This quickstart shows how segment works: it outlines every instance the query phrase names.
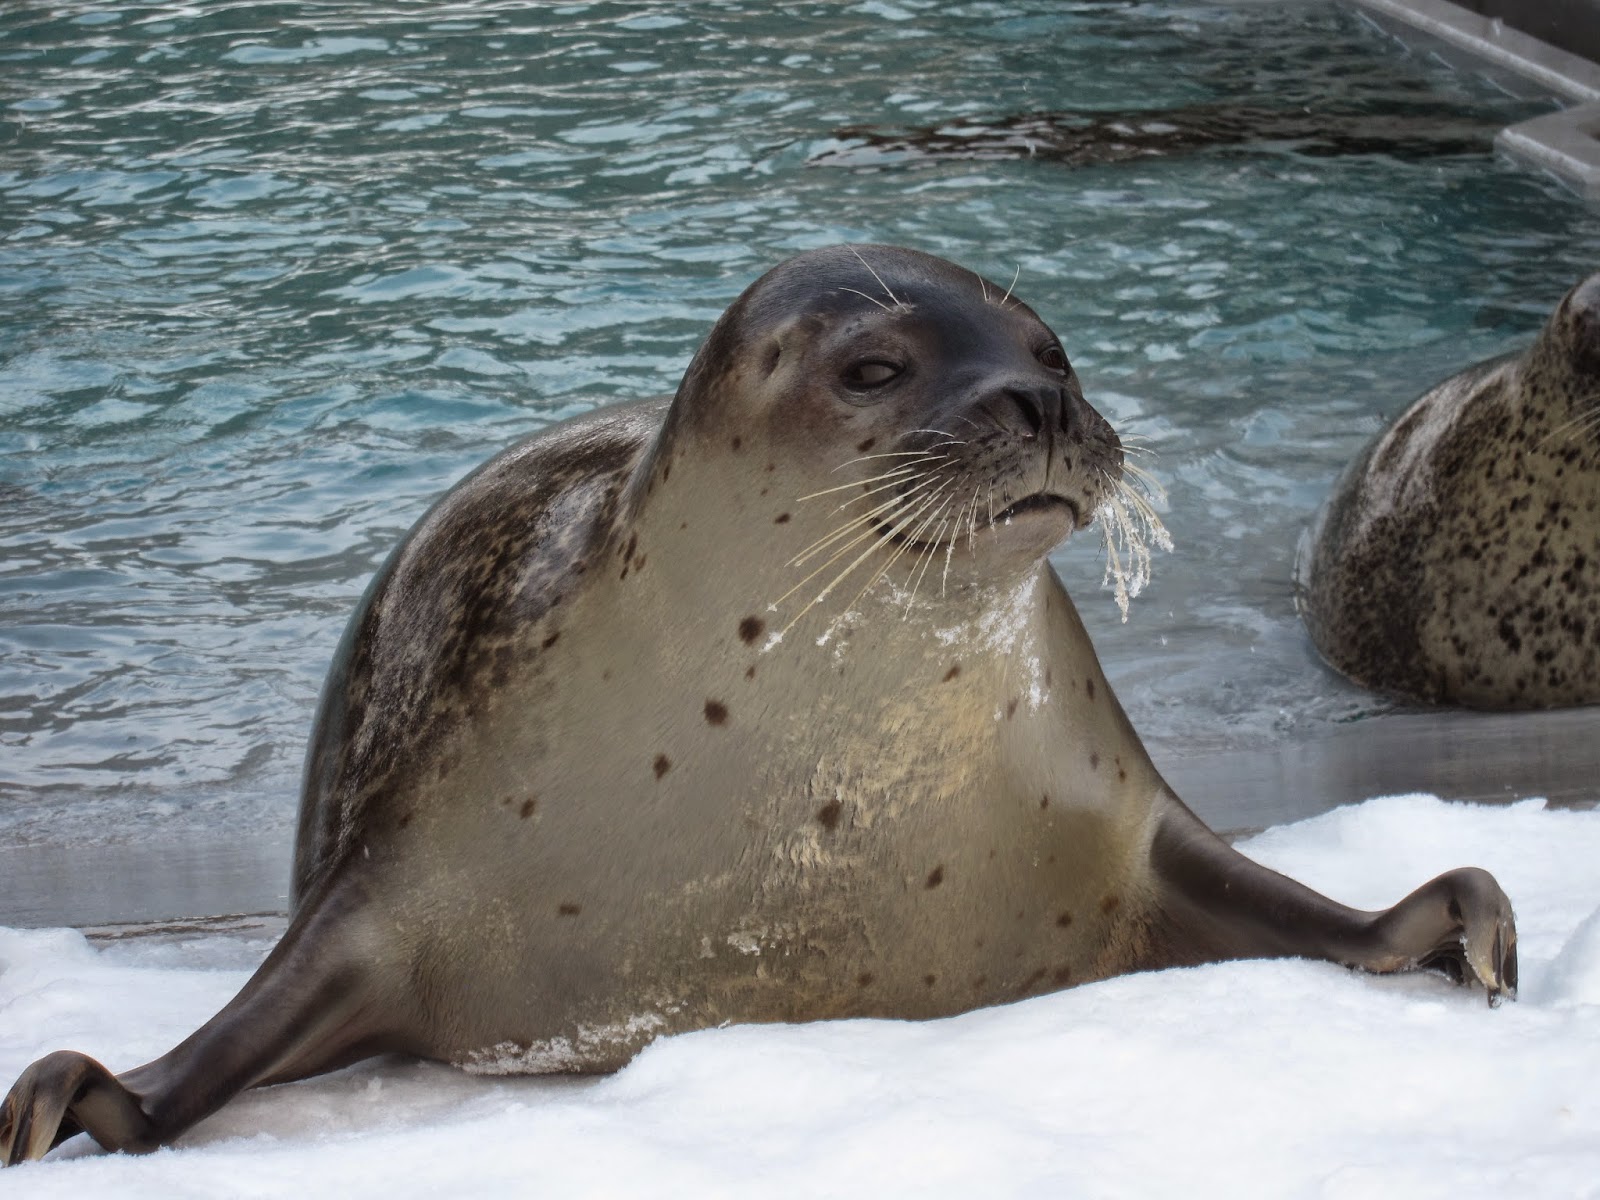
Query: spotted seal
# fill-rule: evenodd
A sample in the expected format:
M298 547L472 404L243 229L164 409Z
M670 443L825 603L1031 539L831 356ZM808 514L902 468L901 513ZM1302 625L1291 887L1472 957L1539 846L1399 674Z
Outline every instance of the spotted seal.
M316 1074L378 1052L407 1052L483 1071L612 1071L660 1035L724 1024L854 1017L933 1018L1141 969L1248 956L1307 955L1383 972L1431 965L1502 995L1516 987L1513 912L1491 876L1469 867L1441 876L1383 912L1352 911L1244 858L1204 827L1161 780L1116 699L1046 552L1119 502L1121 445L1085 398L1058 339L1032 310L977 276L914 250L863 245L806 252L762 276L717 321L671 402L610 408L547 430L496 457L443 497L398 547L359 607L331 670L308 751L288 931L234 1001L168 1055L117 1076L79 1052L56 1052L27 1068L0 1112L0 1157L14 1164L83 1129L106 1147L142 1151L169 1141L244 1088Z
M1470 367L1424 394L1349 466L1302 541L1297 566L1299 607L1314 643L1329 663L1358 684L1416 701L1496 709L1544 708L1600 702L1600 279L1599 272L1570 290L1527 351Z

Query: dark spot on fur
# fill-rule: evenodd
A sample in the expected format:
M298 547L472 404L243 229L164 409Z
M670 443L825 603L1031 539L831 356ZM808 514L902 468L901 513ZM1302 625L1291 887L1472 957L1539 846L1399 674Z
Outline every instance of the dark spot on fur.
M777 524L783 524L789 522L791 518L789 513L785 512L776 517L774 523Z
M1109 916L1118 910L1121 903L1120 898L1114 894L1107 894L1102 900L1100 904L1100 909L1102 913Z
M827 803L818 810L817 819L825 828L831 831L837 827L841 816L842 804L837 798Z
M1099 757L1097 752L1091 752L1089 762L1092 770L1097 770L1099 763Z
M535 811L537 806L537 802L535 798L529 796L522 804L519 810L519 814L522 819L528 819Z
M656 780L662 778L671 767L671 760L664 754L658 754L653 762L653 770Z
M609 668L604 668L602 672L602 681L608 681L611 679L611 672Z
M1056 918L1056 924L1065 929L1072 924L1072 914L1068 912L1063 912L1060 916Z
M1008 703L1006 711L1006 718L1009 719L1014 715L1018 705L1018 698L1013 698Z
M639 554L633 565L634 570L637 571L642 570L646 563L647 556L643 554Z
M580 914L581 908L578 904L567 902L558 906L558 915L563 916L575 916Z
M1052 672L1051 668L1047 667L1045 673L1045 685L1048 690L1052 685Z
M718 727L725 724L728 718L728 708L722 703L713 699L708 699L704 706L704 715L707 722Z
M555 644L560 636L559 631L552 633L542 641L542 648L547 650Z
M942 883L944 875L944 869L942 864L935 867L926 878L925 887L931 889L938 887Z
M1090 701L1094 701L1096 696L1096 691L1094 682L1091 677L1086 680L1086 692Z
M731 448L735 451L741 450L742 445L742 440L740 436L735 435L731 440Z
M1042 810L1048 809L1050 802L1049 794L1042 794L1039 807Z
M753 680L757 671L754 665L752 666L748 667L745 673L745 678L748 680Z
M1070 966L1064 965L1057 968L1054 972L1051 978L1053 983L1058 986L1066 986L1071 983L1073 974Z
M764 631L765 627L764 623L760 618L753 616L748 616L739 623L738 632L741 639L748 644L754 643Z
M876 443L875 437L868 437L857 445L858 452L865 453L872 449Z
M959 663L951 666L942 678L942 682L949 682L955 679L960 673L961 669Z
M858 986L865 988L873 983L875 976L870 972L862 972L857 979Z
M619 577L620 580L624 580L627 578L629 571L629 567L625 565L622 570Z
M663 466L662 474L662 478L664 482L670 478L671 463L669 462Z
M933 987L938 977L934 974L931 973L924 975L923 980L926 987Z
M631 561L637 546L637 533L631 535L623 554L624 562Z
M400 817L398 821L398 827L403 829L407 827L412 819L413 813L407 812Z

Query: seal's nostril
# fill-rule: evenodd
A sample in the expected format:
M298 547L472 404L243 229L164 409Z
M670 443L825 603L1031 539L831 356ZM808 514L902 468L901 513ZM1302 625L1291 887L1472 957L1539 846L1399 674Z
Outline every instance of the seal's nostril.
M1084 428L1084 410L1087 406L1083 401L1064 392L1058 393L1057 408L1060 430L1071 440L1075 440L1082 435Z
M1019 389L1007 389L1006 394L1016 405L1023 415L1033 436L1037 436L1044 427L1044 413L1037 398Z

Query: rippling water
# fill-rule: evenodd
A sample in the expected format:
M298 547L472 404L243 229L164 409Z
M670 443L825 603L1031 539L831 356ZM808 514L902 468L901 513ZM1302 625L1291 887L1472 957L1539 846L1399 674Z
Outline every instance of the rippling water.
M1072 546L1059 561L1135 720L1157 744L1178 751L1306 734L1380 707L1319 669L1293 616L1289 580L1295 538L1346 457L1431 379L1524 340L1567 286L1600 262L1600 218L1555 184L1490 157L1491 132L1549 107L1410 52L1332 3L598 4L12 3L0 16L0 841L13 845L181 826L290 822L300 755L327 660L365 580L432 497L503 443L552 420L612 400L669 391L713 318L759 272L795 250L844 239L914 244L1007 280L1059 331L1094 403L1158 451L1177 546L1124 627L1100 585L1096 546ZM1307 158L1268 143L1088 169L1037 162L808 165L849 124L917 125L1014 111L1178 106L1222 100L1318 105L1331 98L1381 114L1424 98L1484 125L1485 153L1433 158Z

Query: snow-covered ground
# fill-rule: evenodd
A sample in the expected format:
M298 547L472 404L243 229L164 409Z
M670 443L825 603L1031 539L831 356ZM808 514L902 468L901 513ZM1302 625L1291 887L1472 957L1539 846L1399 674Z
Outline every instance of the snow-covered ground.
M1376 800L1262 834L1242 847L1253 856L1347 902L1378 908L1444 868L1473 863L1492 869L1518 908L1523 997L1492 1011L1480 991L1458 990L1433 977L1374 978L1307 962L1247 962L1127 977L929 1024L870 1021L709 1031L656 1043L619 1075L598 1079L483 1079L433 1065L387 1060L242 1097L168 1149L144 1158L105 1155L80 1138L42 1162L0 1173L0 1197L418 1196L971 1197L1600 1197L1600 812L1552 811L1538 802L1472 808L1414 796ZM37 1056L62 1046L91 1052L119 1071L162 1052L215 1011L241 983L263 946L222 935L165 946L141 938L97 950L72 931L0 931L0 1087Z

